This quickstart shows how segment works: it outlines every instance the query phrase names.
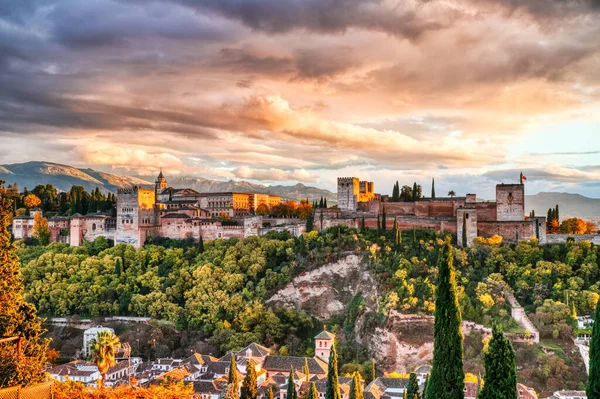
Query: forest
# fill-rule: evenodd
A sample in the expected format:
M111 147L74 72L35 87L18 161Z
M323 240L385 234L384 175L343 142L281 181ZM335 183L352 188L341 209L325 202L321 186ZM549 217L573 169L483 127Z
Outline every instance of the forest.
M190 327L199 329L222 351L240 347L252 341L281 346L294 337L304 344L293 343L294 352L310 351L309 336L297 336L319 324L308 315L287 309L270 308L263 301L300 273L338 258L349 252L360 252L368 261L383 294L379 319L392 309L402 312L432 314L434 310L433 298L439 252L444 238L442 234L427 230L381 232L335 227L321 233L313 231L295 239L283 232L244 239L218 240L201 244L167 240L138 249L121 244L113 247L103 237L78 248L56 242L47 246L29 246L17 242L27 297L38 309L41 315L56 316L78 315L83 316L132 315L147 316L172 322L180 329ZM470 249L454 249L459 286L459 299L464 319L488 325L494 320L501 320L507 332L516 329L503 295L505 287L509 287L544 336L566 339L574 334L573 318L578 314L591 314L597 305L600 289L597 247L587 242L539 247L535 241L525 242L512 246L481 239Z

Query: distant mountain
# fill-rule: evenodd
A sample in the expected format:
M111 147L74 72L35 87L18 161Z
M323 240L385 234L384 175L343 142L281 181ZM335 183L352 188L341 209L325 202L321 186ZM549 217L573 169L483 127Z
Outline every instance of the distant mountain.
M109 191L115 192L120 188L136 185L144 185L151 184L150 182L134 177L114 175L89 169L80 169L65 165L57 164L49 162L42 162L35 161L20 164L0 165L0 180L5 180L8 184L12 184L16 182L21 190L25 188L31 189L40 184L51 184L61 191L67 191L74 185L82 186L89 191L98 187L105 192Z
M590 198L577 194L549 192L544 192L534 195L529 195L525 197L525 210L527 215L533 208L537 216L546 216L549 208L559 205L560 219L571 217L575 217L591 219L600 217L600 199Z
M17 183L20 189L26 188L30 190L40 184L51 184L61 191L68 191L74 185L82 186L89 191L98 187L103 191L115 192L120 188L136 185L153 186L155 177L136 177L116 175L98 171L88 168L81 169L70 166L47 162L34 161L18 164L0 165L0 180L4 180L9 184ZM292 186L285 186L281 185L269 186L242 181L221 181L199 178L166 176L169 185L175 188L192 188L200 192L217 192L236 191L258 193L267 193L280 196L286 199L300 200L307 198L311 201L318 200L322 197L326 197L329 204L334 204L336 200L336 194L326 190L304 185L300 183Z
M192 188L199 192L221 192L236 191L258 193L266 193L280 196L284 198L299 201L306 198L310 201L318 200L323 197L327 198L328 205L337 203L337 195L328 190L305 185L301 183L292 186L276 185L269 186L243 181L223 181L186 177L172 177L166 176L168 184L175 188Z

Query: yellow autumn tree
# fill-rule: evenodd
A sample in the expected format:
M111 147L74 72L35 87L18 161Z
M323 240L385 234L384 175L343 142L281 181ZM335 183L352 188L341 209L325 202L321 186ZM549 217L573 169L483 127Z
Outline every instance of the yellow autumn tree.
M41 245L48 245L50 242L50 235L48 223L48 220L42 216L42 213L38 211L39 212L35 212L34 218L33 233L34 237L38 239Z

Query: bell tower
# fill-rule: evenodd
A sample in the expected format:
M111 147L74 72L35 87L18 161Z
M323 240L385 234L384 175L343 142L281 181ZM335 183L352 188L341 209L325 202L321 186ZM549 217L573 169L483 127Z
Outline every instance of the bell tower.
M167 181L166 180L164 176L161 168L160 172L155 182L155 188L158 194L159 191L160 192L168 187Z

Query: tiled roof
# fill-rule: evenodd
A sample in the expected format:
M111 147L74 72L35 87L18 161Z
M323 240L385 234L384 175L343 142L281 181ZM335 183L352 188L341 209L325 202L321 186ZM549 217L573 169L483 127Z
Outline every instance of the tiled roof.
M335 335L325 330L324 330L315 337L315 339L334 339L335 337Z
M191 217L189 215L181 213L170 213L163 216L161 217L164 219L190 219Z
M305 360L307 358L309 370L311 374L322 374L326 373L326 368L314 358L310 358L286 356L267 356L262 367L269 371L289 371L293 365L295 370L303 371Z
M191 355L191 356L184 360L184 362L188 362L195 365L203 365L218 361L219 360L209 355L206 355L195 353Z

